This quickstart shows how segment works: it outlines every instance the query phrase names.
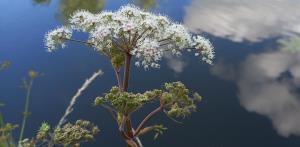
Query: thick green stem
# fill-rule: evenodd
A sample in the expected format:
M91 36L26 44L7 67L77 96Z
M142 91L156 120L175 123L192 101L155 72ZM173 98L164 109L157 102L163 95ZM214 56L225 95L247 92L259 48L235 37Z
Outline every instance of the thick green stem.
M26 86L27 90L26 99L25 106L23 114L23 119L20 133L19 138L19 147L20 145L20 144L23 139L23 137L24 133L27 120L29 113L29 101L31 93L31 89L33 84L33 79L31 79L29 84L27 88Z

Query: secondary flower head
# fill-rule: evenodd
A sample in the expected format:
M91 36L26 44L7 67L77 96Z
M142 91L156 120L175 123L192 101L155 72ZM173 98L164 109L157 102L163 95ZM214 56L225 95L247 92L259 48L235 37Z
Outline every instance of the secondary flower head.
M197 56L199 55L198 51L199 52L201 53L203 57L202 56L202 60L208 63L208 64L212 64L212 59L213 61L214 57L215 52L214 52L212 44L211 45L210 41L203 37L199 36L194 36L193 39L193 45L198 52L194 54Z
M66 27L60 27L58 28L53 30L47 33L45 37L45 43L47 48L49 52L51 52L56 49L60 46L63 48L65 47L65 43L66 39L70 39L72 35L72 30Z
M181 24L176 23L172 21L167 17L159 14L154 14L143 10L133 5L127 5L114 12L105 11L97 14L93 14L83 10L75 12L70 19L71 28L74 30L85 32L89 34L87 43L97 50L110 57L118 51L127 54L131 54L138 61L135 61L135 65L142 66L146 69L150 67L156 68L160 67L159 62L167 51L179 56L187 49L195 51L195 56L200 56L202 60L210 64L211 64L214 57L214 52L210 41L201 36L191 34L186 27ZM64 27L50 32L46 35L46 45L49 51L55 50L58 46L60 44L64 45L65 40L71 39L71 30Z

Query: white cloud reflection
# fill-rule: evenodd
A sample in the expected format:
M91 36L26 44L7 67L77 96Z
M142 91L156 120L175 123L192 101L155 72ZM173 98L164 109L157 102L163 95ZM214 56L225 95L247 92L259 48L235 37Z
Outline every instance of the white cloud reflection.
M244 62L236 68L235 72L233 72L233 65L226 65L221 62L217 63L212 69L211 72L219 77L224 78L223 75L227 75L225 79L235 80L239 91L238 95L241 105L248 111L257 113L266 116L271 120L274 127L280 135L287 137L294 135L300 136L300 96L299 92L300 86L300 52L291 52L284 50L280 50L278 51L272 51L248 56Z
M227 38L234 41L239 42L246 40L252 42L260 41L268 38L288 35L299 34L300 32L300 4L299 0L193 0L190 5L186 9L186 15L183 22L194 32L206 32L215 35L215 36Z
M167 60L167 66L177 74L178 74L182 73L187 64L186 61L185 61L181 58L180 57L176 57L173 55L169 54L165 54L164 56Z

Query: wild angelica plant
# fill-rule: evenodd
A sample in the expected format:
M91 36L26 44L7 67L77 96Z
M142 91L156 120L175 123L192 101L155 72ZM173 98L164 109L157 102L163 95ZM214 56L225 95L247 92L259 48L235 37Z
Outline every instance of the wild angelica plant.
M186 28L182 25L172 21L165 16L158 14L154 14L143 10L132 5L127 5L114 12L105 11L100 13L95 14L82 10L75 12L71 17L68 26L60 27L47 33L45 37L45 44L49 52L56 51L59 47L64 48L68 41L73 42L82 43L92 48L109 59L115 72L116 79L118 84L114 87L102 97L95 98L95 105L103 106L104 108L108 109L112 116L116 121L123 138L129 147L143 147L138 137L144 134L152 131L156 132L156 137L163 132L166 128L161 125L153 125L147 126L148 120L161 111L171 118L184 118L196 110L196 103L201 99L200 95L196 93L192 94L181 82L166 83L163 88L159 89L150 90L143 93L136 93L128 92L130 73L130 66L133 60L135 65L139 67L141 66L146 70L153 68L160 68L159 62L168 51L174 55L181 56L184 51L194 52L195 56L199 56L206 63L211 64L214 57L214 51L210 41L201 36L190 34ZM154 102L160 103L158 107L147 115L135 129L131 122L131 117L134 112L145 105ZM73 39L72 36L73 31L88 33L89 37L86 41L82 40ZM120 73L123 72L123 77Z
M84 120L77 120L75 124L68 123L63 125L62 127L56 127L54 131L55 132L51 132L51 128L49 124L47 123L42 123L42 124L35 137L34 137L30 139L25 139L20 142L20 146L23 147L32 147L47 146L51 145L51 146L55 145L67 147L75 147L80 146L81 143L90 141L94 140L94 136L99 132L99 128L92 123L88 121Z

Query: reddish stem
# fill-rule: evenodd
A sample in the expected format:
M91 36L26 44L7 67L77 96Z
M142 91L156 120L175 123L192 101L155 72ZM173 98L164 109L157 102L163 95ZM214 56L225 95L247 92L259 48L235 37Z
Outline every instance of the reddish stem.
M128 86L130 73L130 69L131 55L128 53L126 53L125 58L125 65L124 74L123 89L124 91L128 91Z
M134 136L135 138L144 127L148 120L154 116L156 114L162 110L164 108L161 106L157 108L147 115L144 119L139 125L134 134Z

